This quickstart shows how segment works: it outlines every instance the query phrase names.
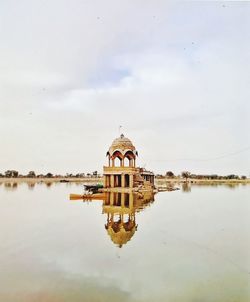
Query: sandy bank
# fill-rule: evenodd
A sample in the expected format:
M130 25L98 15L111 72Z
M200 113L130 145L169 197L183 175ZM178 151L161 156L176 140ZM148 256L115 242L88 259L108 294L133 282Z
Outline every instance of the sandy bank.
M43 177L45 178L0 178L0 183L20 183L24 182L35 183L43 183L41 182L48 183L59 183L63 182L76 183L102 183L103 179L101 177L99 178L68 178L64 177L60 178L49 178ZM213 184L250 184L250 179L244 179L246 180L238 179L223 180L197 179L188 179L187 182L191 184L201 184L199 185L206 184L204 185ZM179 178L160 178L155 180L156 187L158 185L162 185L168 183L174 183L179 184L184 183L187 181L185 179Z
M250 179L244 179L246 180L238 179L217 179L213 180L209 179L189 179L186 181L185 179L179 178L163 178L159 179L156 179L156 183L158 184L171 183L185 183L187 182L191 184L201 184L199 185L206 184L212 184L210 185L217 184L250 184Z
M45 178L47 177L39 178L29 178L23 177L25 178L0 178L0 183L20 183L24 182L35 183L42 183L42 182L46 183L50 182L51 183L70 182L79 183L95 183L102 182L102 178L59 178Z

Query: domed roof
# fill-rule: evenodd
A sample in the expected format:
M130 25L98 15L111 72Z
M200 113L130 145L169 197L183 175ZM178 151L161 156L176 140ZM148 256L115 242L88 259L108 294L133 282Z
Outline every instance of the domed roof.
M121 247L129 241L130 241L134 234L137 229L137 225L134 224L130 230L127 230L123 227L121 227L119 231L115 232L111 225L107 227L107 231L113 243L119 247Z
M135 149L135 147L131 141L131 140L126 137L122 134L121 133L120 137L116 138L113 142L111 146L108 151L111 156L114 152L115 151L121 151L119 152L124 153L128 151L132 151L133 153L137 155L137 153Z

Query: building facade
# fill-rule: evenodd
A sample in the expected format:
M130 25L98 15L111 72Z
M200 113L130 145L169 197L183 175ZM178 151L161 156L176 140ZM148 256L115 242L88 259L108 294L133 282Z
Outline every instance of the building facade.
M103 167L104 189L109 190L113 190L114 188L129 189L139 189L152 190L154 187L154 174L151 172L139 167L136 167L136 160L138 156L138 152L132 142L122 134L122 135L114 140L107 153L108 165Z

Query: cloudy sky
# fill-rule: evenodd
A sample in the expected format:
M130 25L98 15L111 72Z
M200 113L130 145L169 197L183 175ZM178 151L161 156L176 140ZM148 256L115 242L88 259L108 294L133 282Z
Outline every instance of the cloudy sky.
M250 2L178 2L147 0L124 1L110 0L68 0L0 0L0 135L1 141L0 172L10 169L16 169L23 173L33 170L37 172L68 173L101 171L106 161L105 154L113 139L119 135L119 125L123 126L122 132L133 141L138 150L140 165L159 173L171 170L177 174L186 169L195 173L241 174L250 175L250 17Z

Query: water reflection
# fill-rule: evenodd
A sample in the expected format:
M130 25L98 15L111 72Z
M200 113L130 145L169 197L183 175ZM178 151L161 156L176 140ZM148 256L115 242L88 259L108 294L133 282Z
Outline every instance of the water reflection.
M240 186L245 186L249 185L249 183L231 182L226 183L212 182L194 182L190 181L192 182L184 182L181 184L182 192L188 193L191 192L192 188L193 187L197 186L198 187L208 187L219 188L223 187L229 189L235 189L239 187Z
M0 222L1 232L1 244L0 301L6 302L57 301L121 301L140 302L159 301L192 302L196 301L245 302L250 301L248 282L249 278L248 254L249 246L249 188L239 186L233 191L222 185L217 187L192 185L192 192L185 195L182 191L160 193L155 196L150 194L146 195L115 193L100 196L99 200L85 205L80 201L68 202L67 197L71 192L83 190L83 185L54 183L49 190L44 182L38 182L33 191L29 190L27 184L19 182L17 191L7 191L10 185L0 187L1 217ZM152 205L155 197L156 202Z
M183 182L185 183L182 183L182 191L186 193L192 192L191 191L191 184L187 182Z
M36 183L34 182L29 182L27 183L28 187L29 190L33 190L35 187Z
M102 209L102 213L107 216L106 221L105 228L111 240L114 244L120 248L131 240L137 230L138 226L136 223L136 213L140 212L146 207L150 205L154 200L154 195L152 192L138 193L113 192L109 192L102 195L101 201L103 202ZM93 198L92 197L91 201L100 200L99 196L97 199Z
M13 191L17 189L18 187L18 183L14 182L5 182L4 184L4 188L8 191Z
M154 201L154 195L148 192L144 194L122 193L118 193L112 192L105 195L105 198L103 202L103 213L107 215L107 222L105 225L106 230L112 241L116 245L121 248L125 244L132 238L137 230L138 226L136 223L136 213L142 210Z

